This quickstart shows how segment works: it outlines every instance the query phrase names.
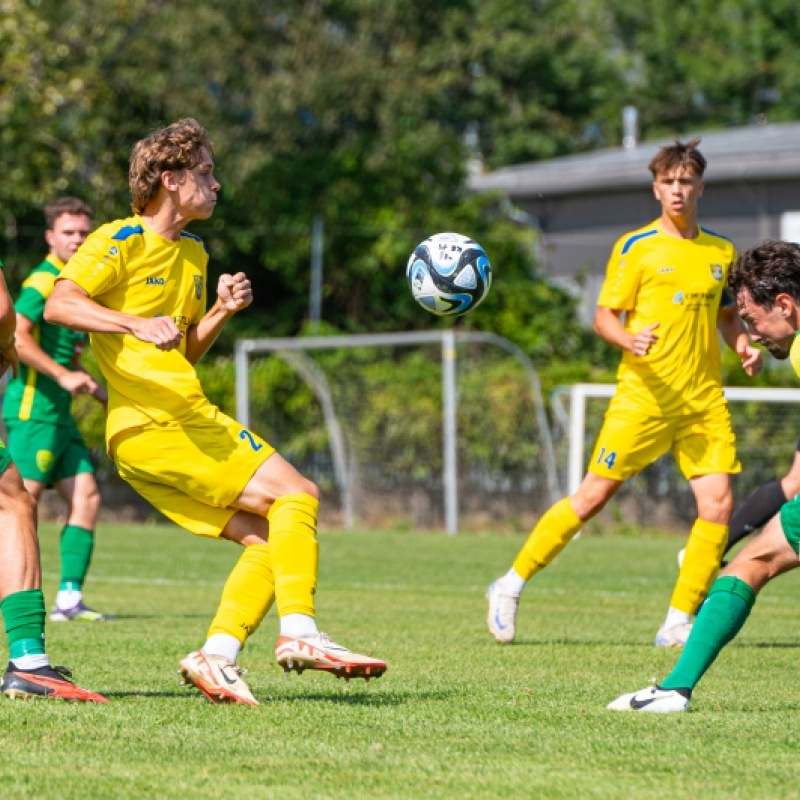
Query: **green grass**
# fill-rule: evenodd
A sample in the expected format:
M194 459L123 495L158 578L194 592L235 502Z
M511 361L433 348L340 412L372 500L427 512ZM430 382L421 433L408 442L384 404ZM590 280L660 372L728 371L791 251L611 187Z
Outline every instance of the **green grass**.
M240 659L260 708L212 706L197 691L177 686L176 661L202 643L225 576L237 556L235 546L201 540L169 527L103 526L86 600L120 618L105 625L48 625L48 649L55 661L73 666L79 683L107 694L111 706L0 701L0 798L426 798L796 798L800 776L800 693L797 676L800 635L797 613L800 585L791 575L766 588L739 639L726 651L697 690L691 713L666 717L607 712L603 706L618 694L640 688L669 669L676 657L650 644L665 611L675 574L676 537L621 538L584 536L525 590L516 646L496 646L484 628L485 585L507 567L523 537L322 532L319 616L321 627L341 642L386 658L390 669L380 681L343 683L327 675L284 676L271 657L278 624L272 611ZM41 527L46 596L53 597L58 571L54 527Z

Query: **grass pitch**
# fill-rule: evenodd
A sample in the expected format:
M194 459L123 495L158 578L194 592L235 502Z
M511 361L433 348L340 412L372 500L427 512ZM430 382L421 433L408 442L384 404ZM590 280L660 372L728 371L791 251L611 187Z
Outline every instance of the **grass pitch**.
M800 692L797 679L800 584L792 574L766 588L743 632L701 684L688 714L663 717L607 712L604 704L665 674L677 656L650 645L669 601L680 538L656 535L639 538L586 536L575 542L524 591L515 646L496 645L485 630L485 585L507 568L523 537L500 536L322 532L319 625L343 644L386 658L390 668L380 681L344 683L326 674L285 677L271 657L278 624L273 610L241 657L260 708L210 705L197 691L178 686L177 661L202 643L224 579L238 555L236 546L200 540L173 527L102 526L86 600L118 618L109 624L48 624L48 649L55 662L72 666L79 683L108 695L111 706L0 701L0 798L328 798L762 798L797 797L800 774ZM53 598L57 580L56 528L45 524L41 529L46 597Z

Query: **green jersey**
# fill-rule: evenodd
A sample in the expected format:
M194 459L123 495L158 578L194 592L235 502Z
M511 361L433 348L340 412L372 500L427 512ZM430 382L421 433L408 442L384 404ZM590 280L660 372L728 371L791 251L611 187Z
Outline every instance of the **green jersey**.
M45 321L43 317L44 306L64 265L57 257L51 255L32 271L23 284L21 292L15 304L15 310L33 323L33 336L39 346L49 357L62 366L72 368L86 341L86 335ZM32 420L57 424L70 421L71 393L61 388L55 380L25 365L20 360L18 377L10 380L7 386L3 406L3 419L7 421L25 421Z

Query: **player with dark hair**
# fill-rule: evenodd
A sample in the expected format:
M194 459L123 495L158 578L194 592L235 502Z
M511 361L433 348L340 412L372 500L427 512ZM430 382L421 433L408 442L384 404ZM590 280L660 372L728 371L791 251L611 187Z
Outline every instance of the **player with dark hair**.
M716 579L698 615L681 657L669 675L658 685L619 697L609 705L609 709L664 713L684 711L689 707L692 691L727 643L735 637L744 624L761 589L772 579L799 566L800 530L800 498L796 497L784 504L759 534L746 545ZM738 258L729 280L742 319L746 322L753 340L762 345L777 359L789 359L796 374L800 376L800 260L800 246L794 243L766 241L752 249L745 251Z
M541 517L507 574L488 587L488 628L498 642L511 643L515 637L515 623L520 594L528 580L552 561L583 526L603 508L624 482L670 450L695 495L698 515L687 543L686 553L665 620L655 636L655 646L683 646L691 628L692 619L715 577L727 536L732 500L730 475L740 471L727 404L723 395L717 329L740 358L748 375L761 370L761 352L752 347L744 327L724 289L728 269L736 255L731 241L697 225L697 203L703 191L706 161L697 148L698 140L683 143L677 140L657 153L649 165L653 177L652 190L662 209L659 219L622 237L613 248L594 320L594 330L605 340L623 350L616 393L610 403L587 472L575 494L558 502Z
M70 412L72 396L88 393L105 406L107 391L80 364L79 360L87 335L44 321L44 306L62 269L91 232L91 208L76 197L62 197L47 205L45 239L49 247L48 256L27 276L15 305L17 315L16 342L20 363L19 374L8 383L3 402L3 416L8 432L8 448L28 491L38 502L45 488L53 485L68 505L67 521L60 534L61 577L54 608L50 615L51 621L103 621L106 617L83 603L83 587L91 560L100 499L91 456Z
M9 663L0 683L0 691L10 699L35 699L44 698L106 703L107 699L101 695L85 690L68 680L71 674L67 668L52 666L45 649L45 605L41 585L41 571L36 525L36 502L26 490L7 448L0 441L0 604L9 650ZM15 347L16 316L3 276L0 263L0 376L10 368L15 376L18 370L18 359Z
M136 143L129 164L134 216L102 226L83 245L62 272L45 308L46 320L91 333L92 346L109 387L107 445L122 477L167 517L196 535L229 539L245 548L223 588L221 601L203 647L182 658L179 669L185 683L195 686L212 701L257 705L236 662L240 651L275 600L280 618L280 633L275 650L276 660L287 670L319 669L344 677L379 677L387 668L385 662L349 651L318 630L314 616L319 552L316 537L319 491L264 440L209 403L193 367L211 345L227 320L252 302L251 284L243 273L220 276L213 306L206 312L206 267L209 256L201 239L183 230L190 222L212 216L220 186L213 173L212 148L207 132L194 119L183 119Z

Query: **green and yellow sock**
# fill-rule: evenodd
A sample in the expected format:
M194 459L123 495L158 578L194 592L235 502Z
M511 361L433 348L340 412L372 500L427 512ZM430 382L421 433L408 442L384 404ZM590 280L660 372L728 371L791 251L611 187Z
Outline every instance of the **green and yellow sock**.
M532 531L513 564L514 571L526 581L550 563L558 555L581 528L584 523L576 514L569 498L564 498L551 507L540 519Z
M689 638L677 663L665 680L659 684L661 688L691 691L709 668L725 645L735 637L744 624L755 602L756 593L747 583L733 576L723 576L715 581L697 616Z
M45 654L45 636L44 632L46 613L42 589L33 589L13 593L6 596L0 603L9 649L9 657L11 661L28 656L40 656Z
M64 591L80 591L85 580L90 564L94 546L94 532L78 526L68 524L61 530L60 541L61 576L59 590Z

